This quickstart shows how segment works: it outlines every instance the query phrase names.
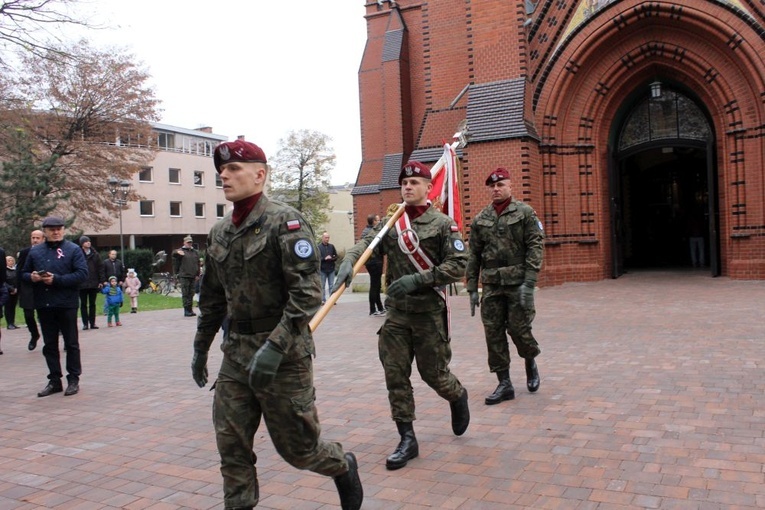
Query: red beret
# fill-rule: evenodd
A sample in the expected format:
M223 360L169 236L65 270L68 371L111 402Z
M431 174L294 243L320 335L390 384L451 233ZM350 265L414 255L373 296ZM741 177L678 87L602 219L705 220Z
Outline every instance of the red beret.
M220 166L230 162L254 162L267 163L266 157L262 149L253 143L242 140L237 140L232 142L223 142L216 147L214 153L214 164L216 169L220 174Z
M504 168L498 168L492 172L487 178L485 182L487 186L495 183L502 180L510 179L510 175L508 171Z
M398 180L399 186L405 177L417 177L424 178L429 180L433 178L428 167L422 163L417 161L409 161L402 169L399 176Z

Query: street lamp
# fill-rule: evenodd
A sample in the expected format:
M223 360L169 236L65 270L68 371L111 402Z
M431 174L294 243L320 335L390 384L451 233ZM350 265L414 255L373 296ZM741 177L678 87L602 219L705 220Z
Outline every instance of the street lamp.
M124 249L123 236L122 215L122 211L127 202L127 197L130 191L131 183L126 180L119 180L114 177L110 177L107 181L108 190L112 195L112 199L119 207L119 220L120 242L120 259L124 262Z

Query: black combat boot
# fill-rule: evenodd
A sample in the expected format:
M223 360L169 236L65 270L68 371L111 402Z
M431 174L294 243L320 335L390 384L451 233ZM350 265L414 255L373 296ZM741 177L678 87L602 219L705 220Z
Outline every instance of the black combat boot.
M509 369L505 370L499 371L496 374L499 381L499 384L493 393L485 398L485 405L494 405L506 400L511 400L515 398L515 393L509 375Z
M415 435L412 422L396 422L397 427L401 438L401 440L393 453L386 458L386 468L390 470L395 470L404 467L410 459L416 458L419 454L418 444Z
M467 430L470 420L470 415L468 403L468 393L466 388L463 388L463 393L457 400L450 402L452 431L455 435L460 436Z
M359 510L363 500L363 488L359 477L357 460L353 453L346 453L345 458L348 464L348 470L345 474L335 477L334 479L340 498L342 510Z
M195 316L197 315L193 312L192 307L184 307L184 316L186 317L190 317Z
M537 366L534 358L527 359L525 361L525 367L527 379L527 388L529 392L535 392L539 389L540 383L540 379Z

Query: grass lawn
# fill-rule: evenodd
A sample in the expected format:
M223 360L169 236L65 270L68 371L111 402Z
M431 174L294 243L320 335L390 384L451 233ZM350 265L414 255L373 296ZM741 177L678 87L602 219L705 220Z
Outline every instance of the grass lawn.
M157 294L151 294L141 293L138 299L138 312L167 309L182 309L182 301L180 297L168 296ZM105 297L102 293L97 296L96 309L97 315L101 315L102 310ZM23 311L17 307L16 312L16 325L19 327L25 327L23 316ZM130 298L125 295L125 302L120 312L121 314L130 313ZM1 327L5 328L8 324L4 317L0 323Z

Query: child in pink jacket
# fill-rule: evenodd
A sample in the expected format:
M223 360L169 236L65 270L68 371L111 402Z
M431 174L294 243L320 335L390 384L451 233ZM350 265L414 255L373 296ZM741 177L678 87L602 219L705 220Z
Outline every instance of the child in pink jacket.
M135 270L131 268L128 272L127 276L123 284L126 294L130 297L131 309L131 313L137 313L139 290L141 287L141 283L137 276Z

